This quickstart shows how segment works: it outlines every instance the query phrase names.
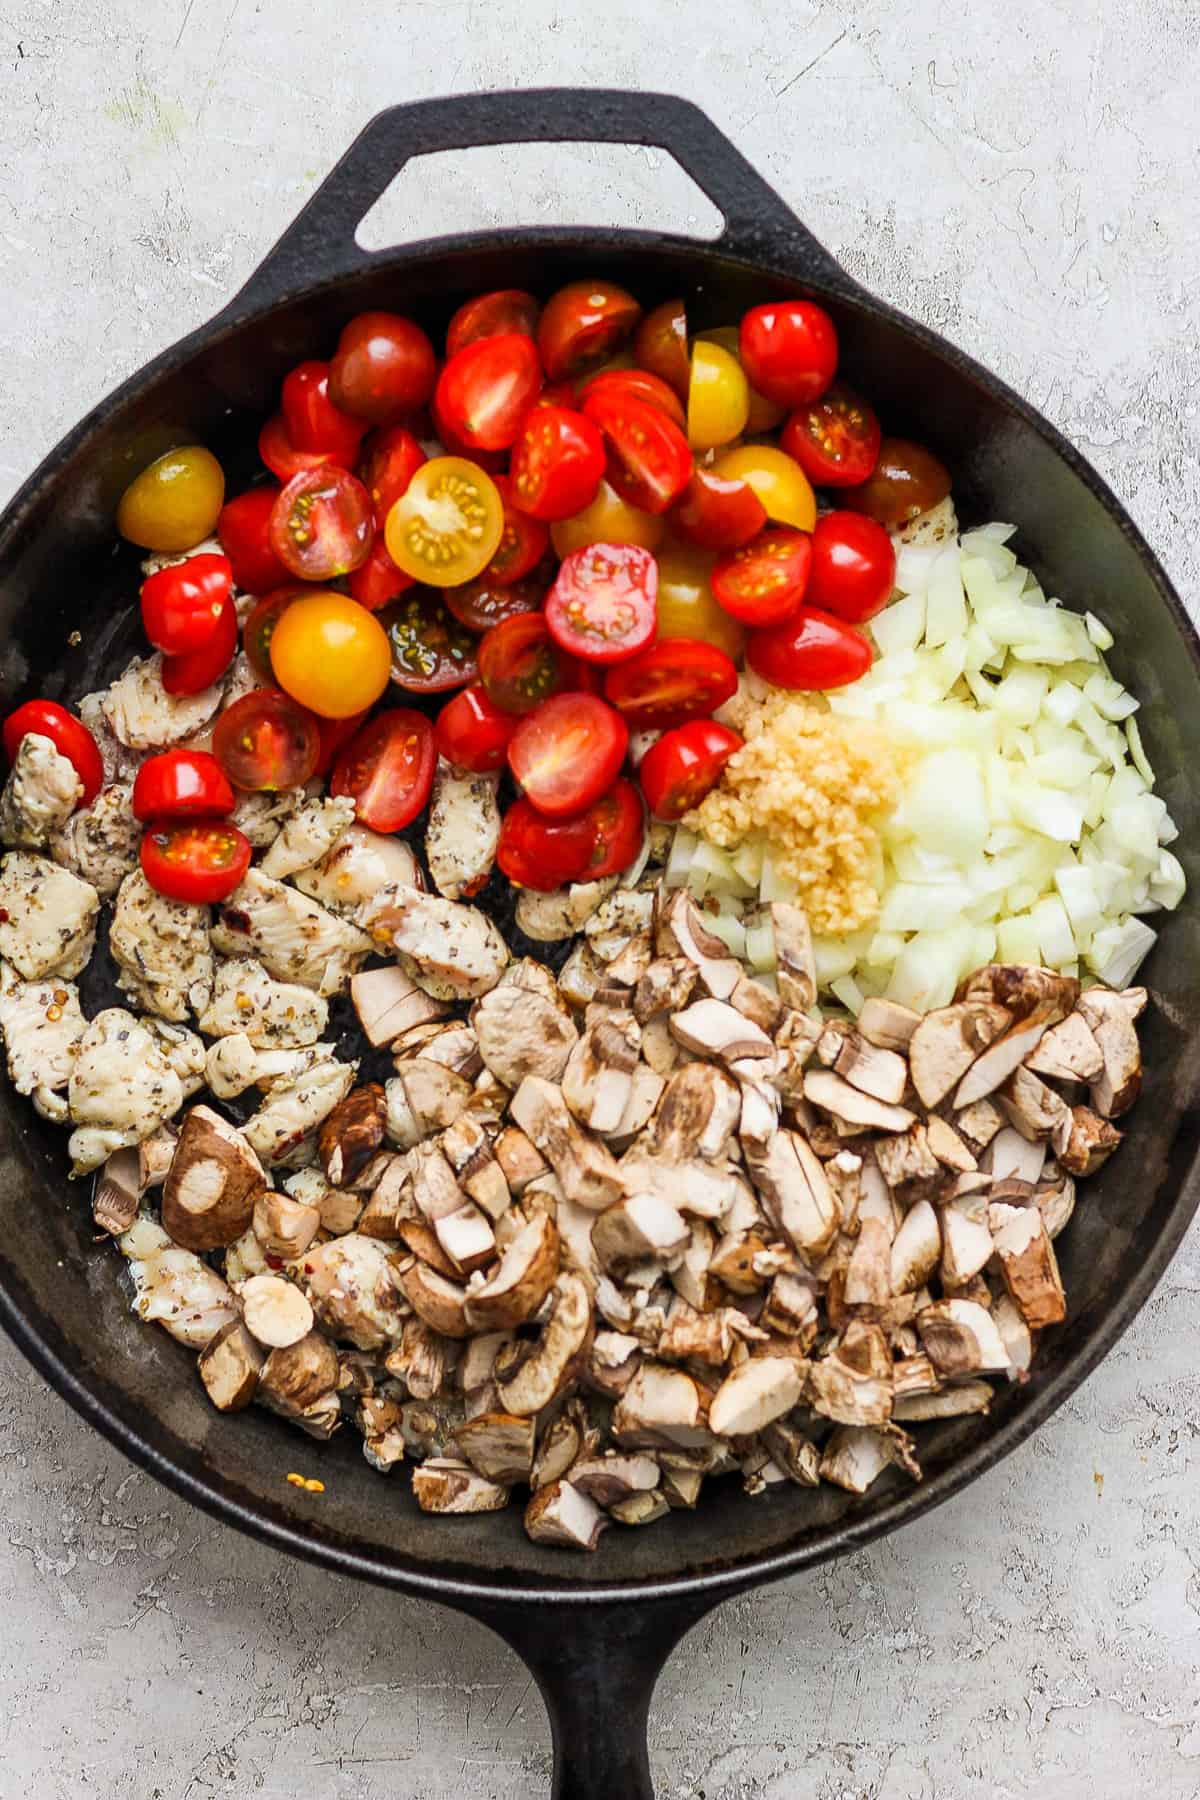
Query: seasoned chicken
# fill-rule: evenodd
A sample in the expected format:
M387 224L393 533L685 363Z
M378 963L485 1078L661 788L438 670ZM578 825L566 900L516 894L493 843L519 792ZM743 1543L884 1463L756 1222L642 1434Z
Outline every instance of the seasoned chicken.
M98 1014L83 1034L69 1082L68 1095L71 1119L77 1128L69 1141L75 1175L100 1166L114 1150L139 1143L179 1110L184 1098L183 1082L163 1052L161 1043L148 1027L122 1008L110 1008Z
M136 658L112 685L102 701L103 714L114 735L127 747L137 750L159 750L178 745L204 729L222 702L223 688L219 682L193 695L169 696L161 681L162 657L158 652L145 659Z
M239 651L224 679L223 709L228 709L239 699L270 684L263 680L244 651Z
M87 965L93 949L99 897L93 886L42 857L22 851L14 851L0 858L0 958L10 961L25 980L36 981L52 973L72 980Z
M238 1033L223 1038L209 1047L205 1055L205 1069L207 1084L218 1099L232 1099L253 1085L266 1092L293 1085L317 1066L335 1060L336 1046L331 1042L322 1042L296 1049L258 1049L244 1033Z
M477 892L485 884L493 866L500 833L500 816L497 800L498 775L459 772L443 759L439 759L433 786L426 833L426 855L432 880L440 893L452 901Z
M52 860L93 885L103 899L115 894L125 876L137 866L142 826L133 816L131 804L132 788L130 783L117 782L104 786L90 807L75 811L60 828L51 833L47 844Z
M381 947L394 948L402 965L425 991L437 999L452 1000L479 996L495 987L509 961L509 951L499 930L481 911L449 900L391 886L361 907L358 919Z
M193 1349L202 1350L223 1327L238 1318L238 1308L229 1285L196 1254L176 1245L157 1222L144 1213L116 1241L128 1262L135 1289L133 1309L142 1320L159 1323L174 1339Z
M246 957L218 962L211 1003L199 1019L200 1030L214 1038L243 1033L255 1047L265 1048L295 1048L315 1044L326 1028L329 1010L324 1000L304 986L275 981L259 961Z
M421 890L423 883L415 854L405 841L376 833L363 826L353 825L316 865L296 874L295 885L312 898L342 916L353 917L363 903L373 898L382 888L395 885Z
M240 957L253 955L279 980L298 982L325 997L344 991L350 976L373 947L368 935L293 889L253 868L219 911L211 943L220 953Z
M202 1039L194 1032L178 1024L166 1022L159 1018L147 1017L141 1021L150 1032L166 1062L180 1079L184 1102L205 1085L206 1050Z
M65 1092L86 1026L74 984L56 979L33 983L22 982L12 966L0 962L0 1033L5 1049L9 1076L17 1093L32 1095L35 1108L44 1117L61 1123L69 1117Z
M110 933L110 948L119 968L118 985L139 1006L170 1020L183 1021L191 1011L198 1015L207 1008L212 996L214 966L209 934L210 908L172 900L152 889L140 867L125 878L117 897Z
M179 566L196 555L221 555L225 553L217 536L211 536L184 552L152 552L143 559L140 566L142 575L146 578L166 568Z
M71 816L84 788L71 762L58 751L50 739L30 731L20 742L16 757L0 796L0 841L9 846L41 847Z
M355 802L347 796L310 800L288 819L268 850L260 865L264 875L282 880L316 864L334 847L354 822Z
M354 1085L358 1063L344 1063L331 1060L315 1064L292 1083L282 1083L271 1087L260 1109L243 1126L243 1136L265 1164L274 1165L283 1162L318 1128Z
M109 725L104 709L108 694L107 689L85 695L78 703L78 714L96 742L101 754L106 782L131 782L144 758L143 753L127 746L116 736Z
M284 790L238 793L234 809L229 816L229 823L241 831L257 850L271 845L285 824L304 804L308 796L305 788L298 787Z

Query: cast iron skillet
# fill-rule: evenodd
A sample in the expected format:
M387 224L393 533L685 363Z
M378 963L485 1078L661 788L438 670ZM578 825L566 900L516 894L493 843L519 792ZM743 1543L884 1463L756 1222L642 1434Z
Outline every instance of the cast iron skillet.
M138 642L128 599L136 590L136 556L113 547L113 504L129 476L171 442L202 438L238 477L251 474L254 433L287 368L303 355L327 354L342 321L367 306L414 312L435 331L467 294L517 284L545 294L568 278L598 273L626 282L646 304L684 291L694 328L734 320L748 303L795 292L816 294L836 317L847 375L875 401L887 425L928 441L951 466L963 515L1018 521L1020 550L1052 591L1096 610L1115 630L1114 670L1142 696L1141 728L1165 798L1178 823L1191 890L1145 970L1155 998L1145 1023L1146 1092L1131 1122L1132 1142L1089 1187L1060 1248L1071 1317L1046 1338L1031 1380L999 1395L990 1415L922 1429L923 1485L891 1472L859 1500L832 1489L745 1500L737 1483L715 1484L698 1509L643 1531L610 1530L590 1560L530 1544L519 1512L450 1521L418 1514L401 1476L386 1483L366 1466L349 1434L318 1447L263 1412L224 1418L207 1405L186 1352L129 1317L110 1250L93 1242L86 1194L65 1187L64 1137L6 1089L0 1114L0 1319L39 1371L136 1463L214 1515L300 1557L461 1609L495 1628L531 1666L552 1713L558 1797L644 1800L651 1795L644 1730L655 1676L681 1635L724 1597L847 1552L938 1504L1015 1447L1059 1406L1125 1329L1163 1271L1196 1208L1200 802L1185 769L1200 734L1200 657L1196 637L1163 571L1108 487L1047 422L961 351L869 296L836 264L718 130L692 105L668 96L603 90L478 94L396 107L372 121L238 296L212 322L155 360L67 434L0 520L3 708L34 692L71 699L117 672ZM408 159L426 152L526 140L655 144L669 151L725 214L725 232L711 245L637 230L536 229L457 235L368 256L353 241L356 224ZM296 1464L325 1478L321 1501L301 1500L282 1478Z

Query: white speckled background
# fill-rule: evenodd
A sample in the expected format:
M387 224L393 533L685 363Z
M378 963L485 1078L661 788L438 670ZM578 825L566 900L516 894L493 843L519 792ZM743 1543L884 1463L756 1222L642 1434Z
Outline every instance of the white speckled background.
M1197 409L1200 360L1200 215L1196 201L1200 25L1187 0L846 0L840 7L801 0L607 0L410 0L358 8L325 0L25 0L0 10L0 500L78 416L146 358L216 309L245 276L363 121L390 101L483 86L555 81L673 87L706 107L857 277L988 361L1078 442L1128 503L1189 600L1199 597ZM828 1571L725 1606L668 1666L651 1719L662 1800L1008 1800L1051 1793L1058 1800L1192 1800L1200 1791L1200 1500L1197 1482L1200 1237L1193 1235L1135 1328L1050 1429L932 1518ZM0 1345L0 1800L534 1800L548 1791L549 1739L539 1701L517 1661L486 1633L454 1616L297 1566L211 1523L132 1470ZM380 240L465 225L577 219L700 227L711 217L667 160L651 152L532 150L452 159L411 172L378 224Z

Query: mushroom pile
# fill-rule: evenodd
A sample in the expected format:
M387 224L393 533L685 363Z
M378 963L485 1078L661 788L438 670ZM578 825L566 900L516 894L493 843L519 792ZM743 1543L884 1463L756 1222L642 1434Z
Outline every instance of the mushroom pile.
M568 931L585 930L559 978L537 960L516 960L479 910L402 887L386 888L361 910L359 924L398 960L354 974L350 990L367 1040L395 1058L391 1080L354 1086L352 1065L321 1064L285 1077L345 1082L316 1133L317 1160L293 1169L205 1103L108 1162L94 1202L97 1223L117 1237L136 1282L138 1311L196 1350L207 1396L223 1412L261 1403L319 1440L352 1421L376 1470L411 1463L416 1504L432 1513L496 1511L519 1493L533 1540L592 1551L608 1524L643 1525L697 1502L706 1478L737 1473L749 1494L827 1481L860 1495L892 1464L921 1479L912 1425L987 1410L996 1380L1025 1380L1040 1334L1067 1311L1053 1241L1072 1215L1077 1185L1114 1151L1141 1080L1136 1022L1146 992L1089 987L1041 967L988 965L968 977L953 1003L922 1016L886 999L867 999L858 1018L820 1016L808 921L794 904L770 905L777 973L757 980L726 949L687 890L647 887L561 896ZM277 1062L302 1053L263 1050L236 1077L270 1088Z

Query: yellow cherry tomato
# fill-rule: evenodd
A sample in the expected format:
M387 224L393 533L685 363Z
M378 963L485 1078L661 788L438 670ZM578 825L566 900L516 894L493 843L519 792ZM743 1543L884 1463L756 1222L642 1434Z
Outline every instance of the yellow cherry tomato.
M667 531L665 520L630 504L619 495L606 480L602 478L596 497L590 505L578 513L551 525L551 538L555 552L561 559L578 549L597 543L631 544L655 551Z
M458 456L440 456L425 462L413 475L405 492L391 507L385 523L385 546L394 563L414 580L440 587L458 586L474 579L492 560L504 531L504 505L494 481L476 464Z
M706 341L696 341L692 351L687 407L687 440L694 450L705 451L730 443L745 430L749 414L750 396L749 384L737 358L721 345Z
M749 410L744 430L750 435L758 435L775 429L787 417L787 411L749 387ZM740 334L737 326L722 326L698 333L698 340L716 344L728 351L740 363Z
M324 718L341 719L355 716L370 707L386 688L390 677L391 651L387 634L373 614L347 596L331 590L318 590L293 600L280 615L270 638L269 652L272 669L283 690L308 710Z
M766 444L744 444L726 452L713 463L713 472L721 477L744 480L756 494L771 521L792 526L800 530L812 531L816 518L816 501L812 487L800 466L782 450Z
M697 639L713 644L736 662L742 654L745 638L744 627L720 606L712 595L710 577L716 554L693 545L669 542L658 551L657 634L659 638L683 637Z
M117 508L117 529L124 538L152 552L178 554L192 549L214 531L224 498L224 474L216 458L203 446L193 445L171 450L150 463L126 488Z

